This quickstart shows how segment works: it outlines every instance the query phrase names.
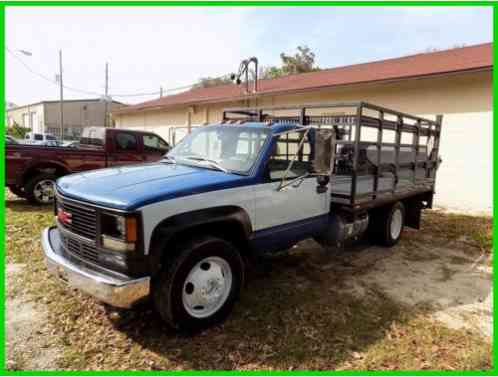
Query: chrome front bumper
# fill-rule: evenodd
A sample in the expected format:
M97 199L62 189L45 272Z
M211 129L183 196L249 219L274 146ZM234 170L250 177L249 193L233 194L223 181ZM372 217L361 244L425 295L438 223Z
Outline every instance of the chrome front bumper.
M107 303L113 306L123 308L129 308L149 295L150 291L150 277L136 279L128 278L118 278L101 273L82 266L77 265L67 259L61 255L60 250L62 246L60 238L59 231L56 227L45 228L42 234L42 246L44 251L46 264L49 272L63 281L70 286L88 294L103 302Z

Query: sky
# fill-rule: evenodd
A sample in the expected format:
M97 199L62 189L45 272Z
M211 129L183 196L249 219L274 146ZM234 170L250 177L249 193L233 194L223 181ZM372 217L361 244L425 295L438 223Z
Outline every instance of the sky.
M54 81L59 69L59 49L63 55L64 98L70 99L102 97L105 85L105 62L109 63L109 92L115 100L127 103L136 103L156 98L162 85L166 94L176 93L173 89L195 83L200 77L215 76L237 71L241 60L255 55L262 66L279 65L281 52L294 53L298 45L308 45L316 56L316 62L321 69L383 59L424 52L430 49L443 49L492 41L492 8L488 7L211 7L62 7L8 7L6 13L6 99L18 105L59 98L59 89ZM19 50L29 51L31 56L22 55ZM134 96L143 93L154 93L146 96Z

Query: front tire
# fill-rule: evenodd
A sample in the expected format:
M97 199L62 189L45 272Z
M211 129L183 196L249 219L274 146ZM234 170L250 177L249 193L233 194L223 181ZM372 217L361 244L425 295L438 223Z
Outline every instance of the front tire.
M240 254L234 245L222 239L210 236L205 236L178 246L176 256L167 261L167 264L154 280L153 287L153 296L155 305L161 316L169 325L176 329L188 331L196 331L206 328L222 321L229 315L240 293L244 276L244 265Z
M53 203L55 192L54 185L55 187L56 176L52 174L48 173L40 173L30 179L26 184L24 188L25 198L30 202L34 204L43 205L47 205Z

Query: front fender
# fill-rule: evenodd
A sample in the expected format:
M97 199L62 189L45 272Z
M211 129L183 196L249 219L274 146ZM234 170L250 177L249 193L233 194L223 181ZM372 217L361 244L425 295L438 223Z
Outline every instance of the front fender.
M220 206L199 210L191 211L171 216L161 221L155 228L152 233L149 248L149 253L152 267L159 265L161 257L167 250L167 246L174 236L191 228L195 228L201 226L208 226L212 225L219 226L221 231L224 224L228 223L237 225L245 239L248 240L252 232L252 224L249 216L243 208L235 206ZM192 237L196 236L192 233Z

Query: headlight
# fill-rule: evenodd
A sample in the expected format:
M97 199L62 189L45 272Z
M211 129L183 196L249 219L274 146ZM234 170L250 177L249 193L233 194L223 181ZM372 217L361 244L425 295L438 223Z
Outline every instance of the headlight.
M132 251L136 249L137 233L137 217L126 215L119 215L104 213L101 218L102 242L104 248L119 251Z

